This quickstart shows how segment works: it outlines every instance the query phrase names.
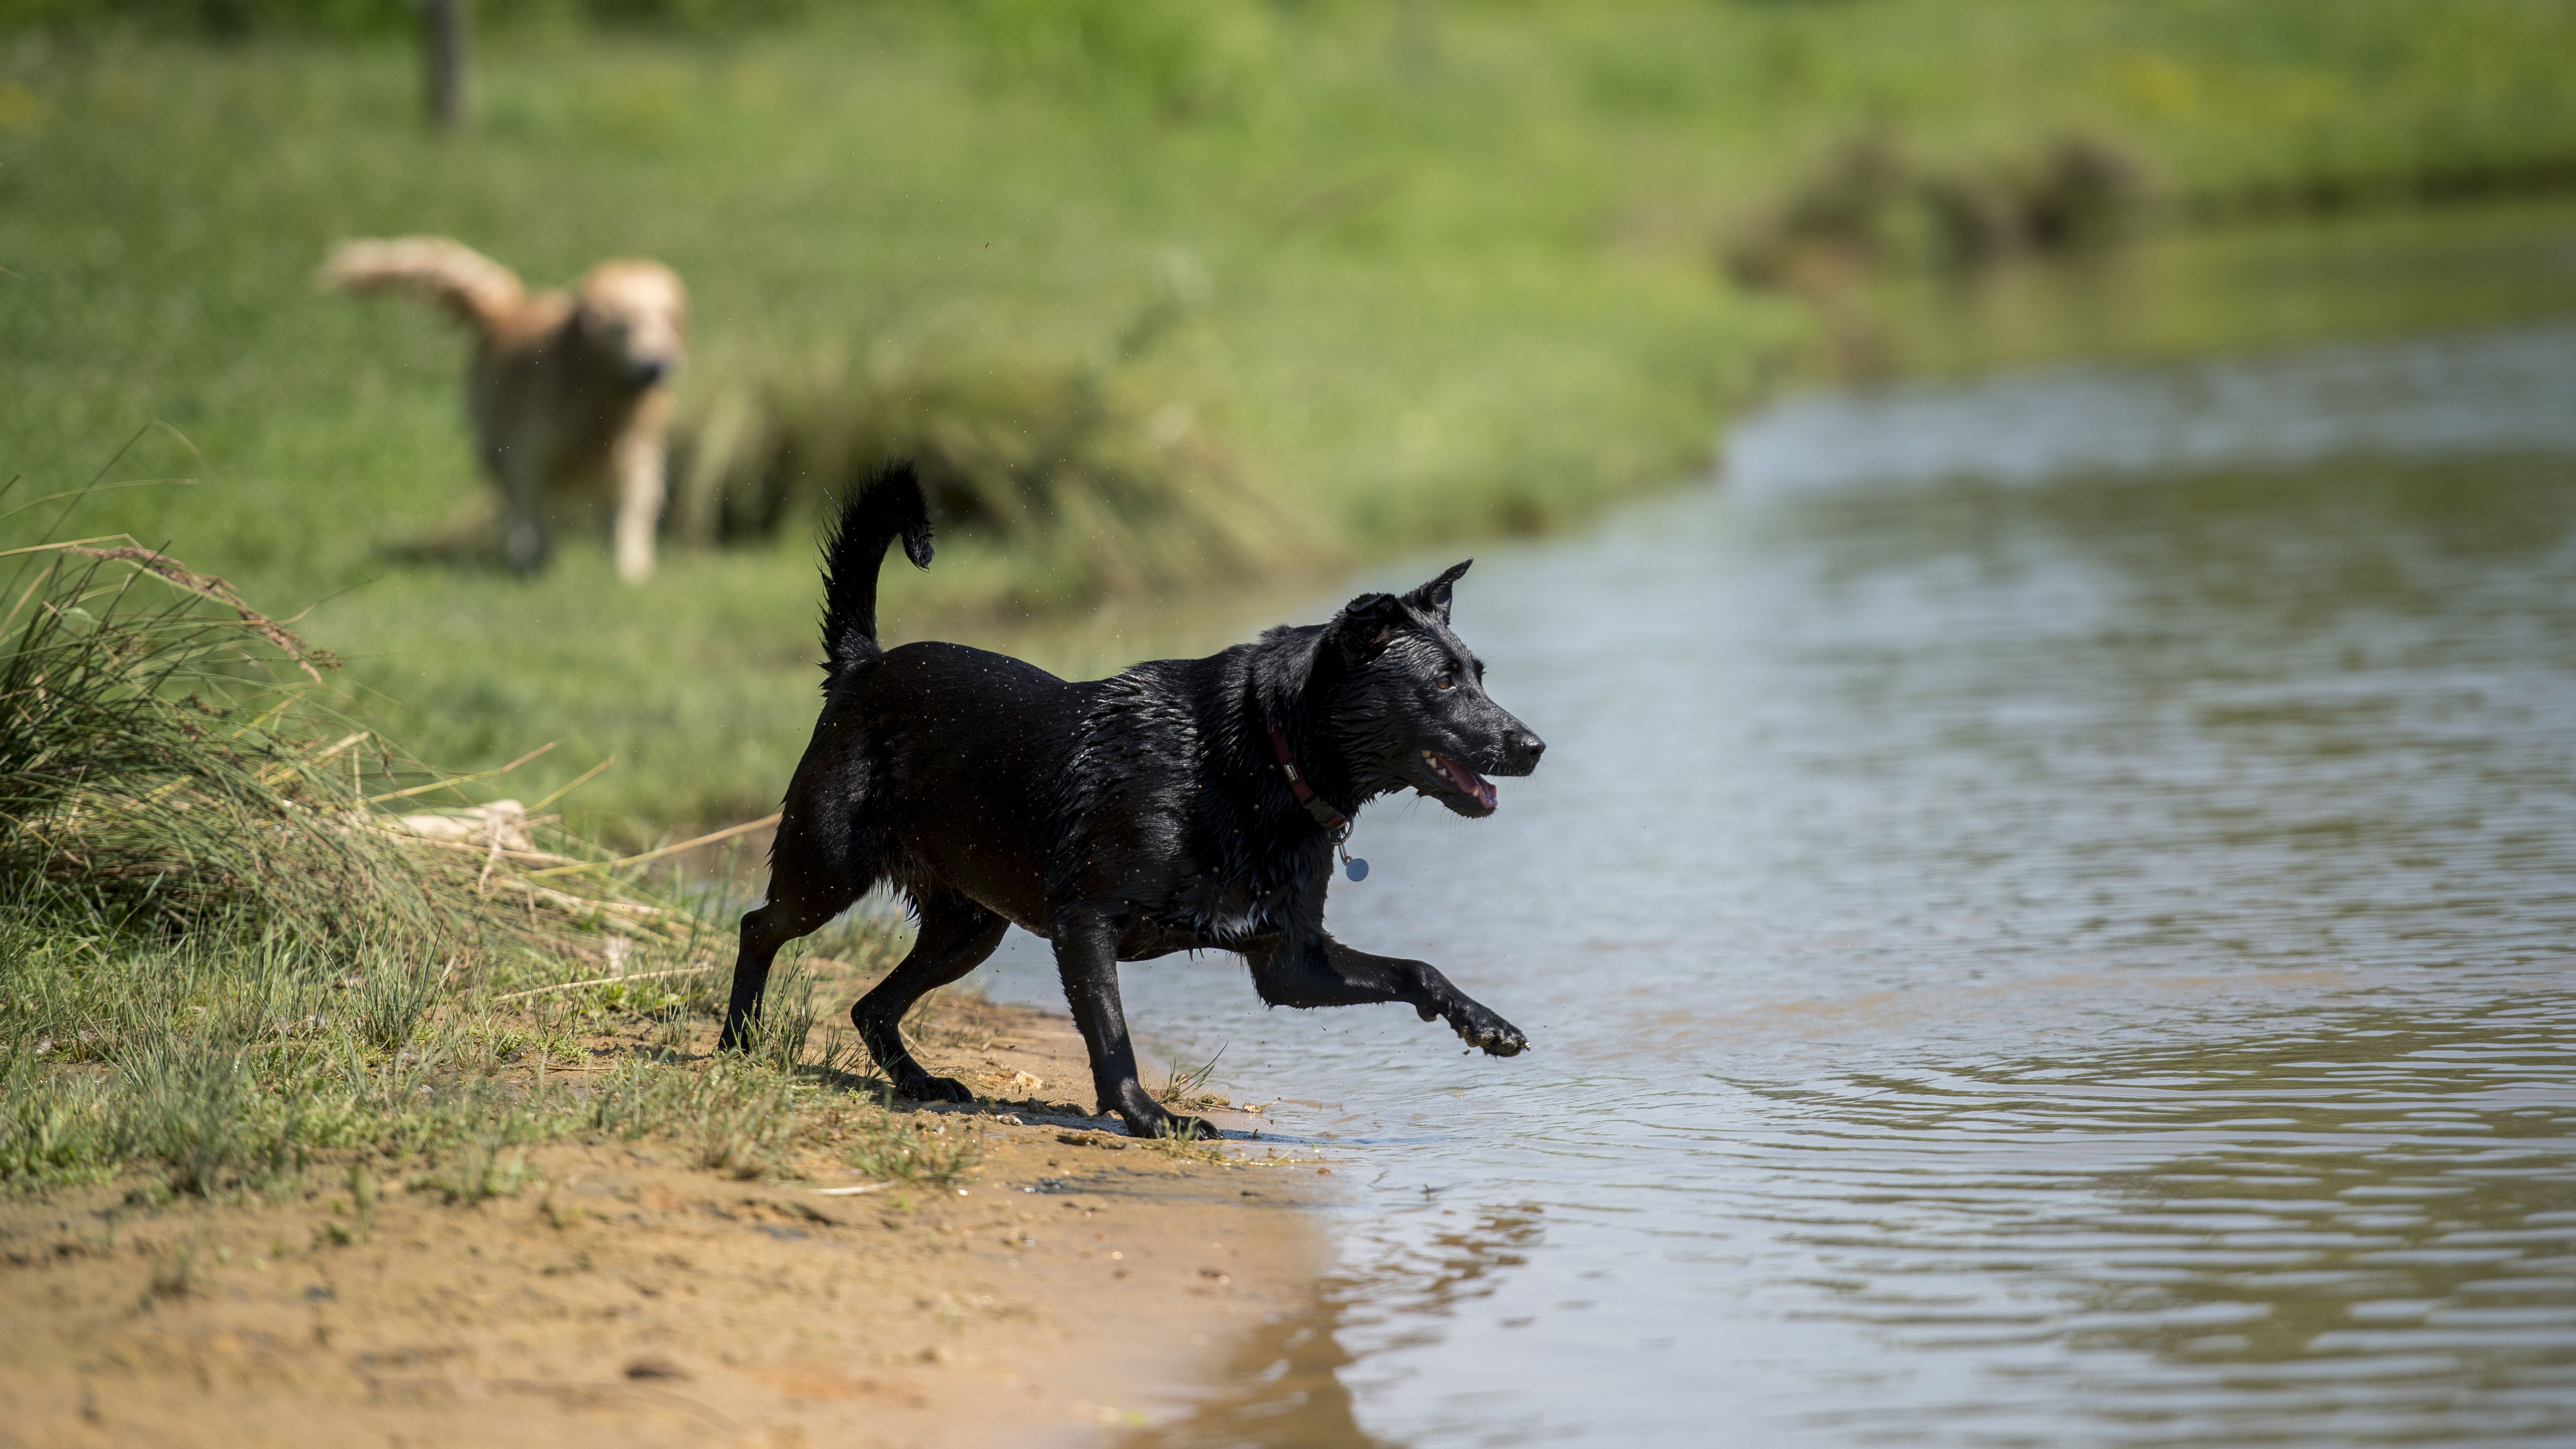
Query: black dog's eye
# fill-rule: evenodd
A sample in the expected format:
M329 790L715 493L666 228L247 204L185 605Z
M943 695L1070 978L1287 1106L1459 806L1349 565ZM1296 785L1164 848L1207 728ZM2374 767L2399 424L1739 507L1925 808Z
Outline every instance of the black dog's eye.
M1435 681L1437 689L1446 691L1454 688L1456 683L1455 674L1444 672Z

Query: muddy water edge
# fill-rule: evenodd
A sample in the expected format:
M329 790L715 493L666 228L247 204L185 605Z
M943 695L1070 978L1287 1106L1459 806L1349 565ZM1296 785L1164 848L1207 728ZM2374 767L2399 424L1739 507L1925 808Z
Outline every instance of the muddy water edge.
M1470 1057L1404 1012L1265 1013L1229 960L1129 967L1130 1016L1177 1057L1216 1052L1236 1095L1267 1099L1271 1140L1345 1158L1335 1263L1309 1309L1260 1326L1194 1412L1140 1435L1143 1445L2557 1443L2576 1437L2576 567L2576 209L2560 204L2171 242L2105 266L1890 302L1892 349L1916 379L1791 396L1733 429L1725 472L1561 541L1485 550L1457 605L1497 696L1551 739L1548 766L1483 823L1389 801L1360 822L1370 880L1335 888L1333 928L1362 946L1431 959L1531 1032L1537 1050L1509 1063ZM1042 950L1015 940L993 974L997 995L1045 1001L1055 988ZM1410 583L1446 553L1368 581Z

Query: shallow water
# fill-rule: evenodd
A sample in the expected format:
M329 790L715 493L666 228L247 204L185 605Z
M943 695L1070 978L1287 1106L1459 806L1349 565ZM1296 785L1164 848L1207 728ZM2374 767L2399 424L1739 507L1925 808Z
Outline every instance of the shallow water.
M2576 1437L2576 639L2576 324L2147 369L2089 368L1792 402L1738 430L1727 478L1621 516L1589 536L1487 556L1459 588L1458 625L1489 661L1492 690L1552 742L1546 767L1479 823L1418 803L1373 806L1353 843L1375 871L1334 891L1334 931L1371 949L1426 957L1530 1032L1537 1049L1511 1062L1474 1057L1403 1009L1267 1013L1230 957L1127 967L1130 1019L1180 1056L1226 1048L1221 1075L1294 1138L1341 1158L1340 1263L1317 1312L1266 1330L1197 1413L1145 1437L1155 1445L2565 1443ZM996 989L1044 1000L1055 990L1041 946L1015 939Z

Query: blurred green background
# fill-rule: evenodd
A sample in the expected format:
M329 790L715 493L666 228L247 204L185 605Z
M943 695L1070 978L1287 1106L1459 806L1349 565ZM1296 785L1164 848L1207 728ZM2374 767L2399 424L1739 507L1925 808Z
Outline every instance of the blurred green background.
M67 532L128 532L221 574L347 656L358 705L430 763L466 771L563 741L504 787L532 799L613 754L619 763L573 798L578 823L634 843L770 810L812 724L816 603L809 510L765 530L725 525L726 440L748 416L779 437L858 428L881 450L943 437L1041 502L1073 475L1131 478L1132 528L953 529L932 572L890 584L890 634L998 641L1064 670L1103 671L1157 645L1208 647L1270 618L1347 565L1412 547L1548 529L1705 468L1729 413L1802 376L1905 369L1881 322L1907 286L2165 235L2363 208L2403 214L2576 183L2576 6L2544 0L1811 0L1542 4L1420 0L1001 0L937 7L703 0L486 5L477 17L471 121L445 136L425 124L417 12L399 0L0 0L0 474L20 477L13 500L150 479L83 502ZM481 497L458 399L463 340L428 308L315 294L312 270L338 238L452 234L550 287L612 254L659 257L692 287L696 333L679 437L696 485L648 587L618 586L600 546L573 546L542 580L393 553Z

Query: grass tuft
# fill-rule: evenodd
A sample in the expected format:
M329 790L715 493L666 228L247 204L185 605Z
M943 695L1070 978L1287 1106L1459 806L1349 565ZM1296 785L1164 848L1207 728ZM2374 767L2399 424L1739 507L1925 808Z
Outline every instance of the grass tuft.
M2022 256L2069 253L2106 247L2137 229L2149 200L2142 163L2120 146L2087 135L2064 134L2033 154L1990 157L1959 165L1929 161L1886 131L1869 131L1840 142L1794 184L1776 207L1724 247L1728 270L1743 285L1827 295L1871 269L1927 268L1966 271Z
M792 1075L807 1063L811 1035L822 1014L816 999L818 983L808 963L800 954L777 971L763 996L760 1009L748 1022L745 1055L754 1062L782 1075Z
M860 1172L879 1179L946 1186L980 1162L983 1146L980 1133L959 1123L953 1130L949 1121L939 1120L926 1127L916 1122L898 1121L889 1115L854 1138L844 1150L844 1161Z
M1221 1047L1197 1067L1188 1067L1176 1060L1167 1071L1162 1087L1151 1089L1151 1095L1163 1105L1185 1110L1208 1107L1223 1107L1229 1104L1224 1099L1204 1093L1205 1085L1213 1076L1225 1048Z
M673 533L699 543L808 536L828 505L889 463L909 459L920 471L946 548L964 544L976 568L993 573L978 607L1005 613L1045 612L1315 566L1331 555L1309 529L1245 482L1235 458L1183 402L1160 401L1131 384L1122 367L1147 351L1189 311L1191 284L1182 279L1140 310L1098 359L1052 362L1019 353L887 352L856 366L835 356L772 368L767 377L713 385L709 400L679 427L673 443Z
M428 958L407 961L391 955L377 959L358 979L353 1007L358 1038L380 1052L391 1052L408 1045L431 1008L442 972L434 972Z
M469 1205L493 1198L515 1196L536 1178L528 1165L526 1148L511 1145L507 1133L481 1135L461 1147L414 1185L440 1193L450 1205Z
M304 1164L304 1115L293 1101L261 1101L254 1069L244 1053L165 1041L149 1043L119 1066L125 1100L121 1126L128 1152L167 1164L170 1186L179 1192L207 1194L238 1183L256 1185L281 1179Z
M156 1264L148 1283L145 1301L147 1305L154 1300L178 1300L198 1295L205 1290L197 1246L191 1244L173 1246Z

